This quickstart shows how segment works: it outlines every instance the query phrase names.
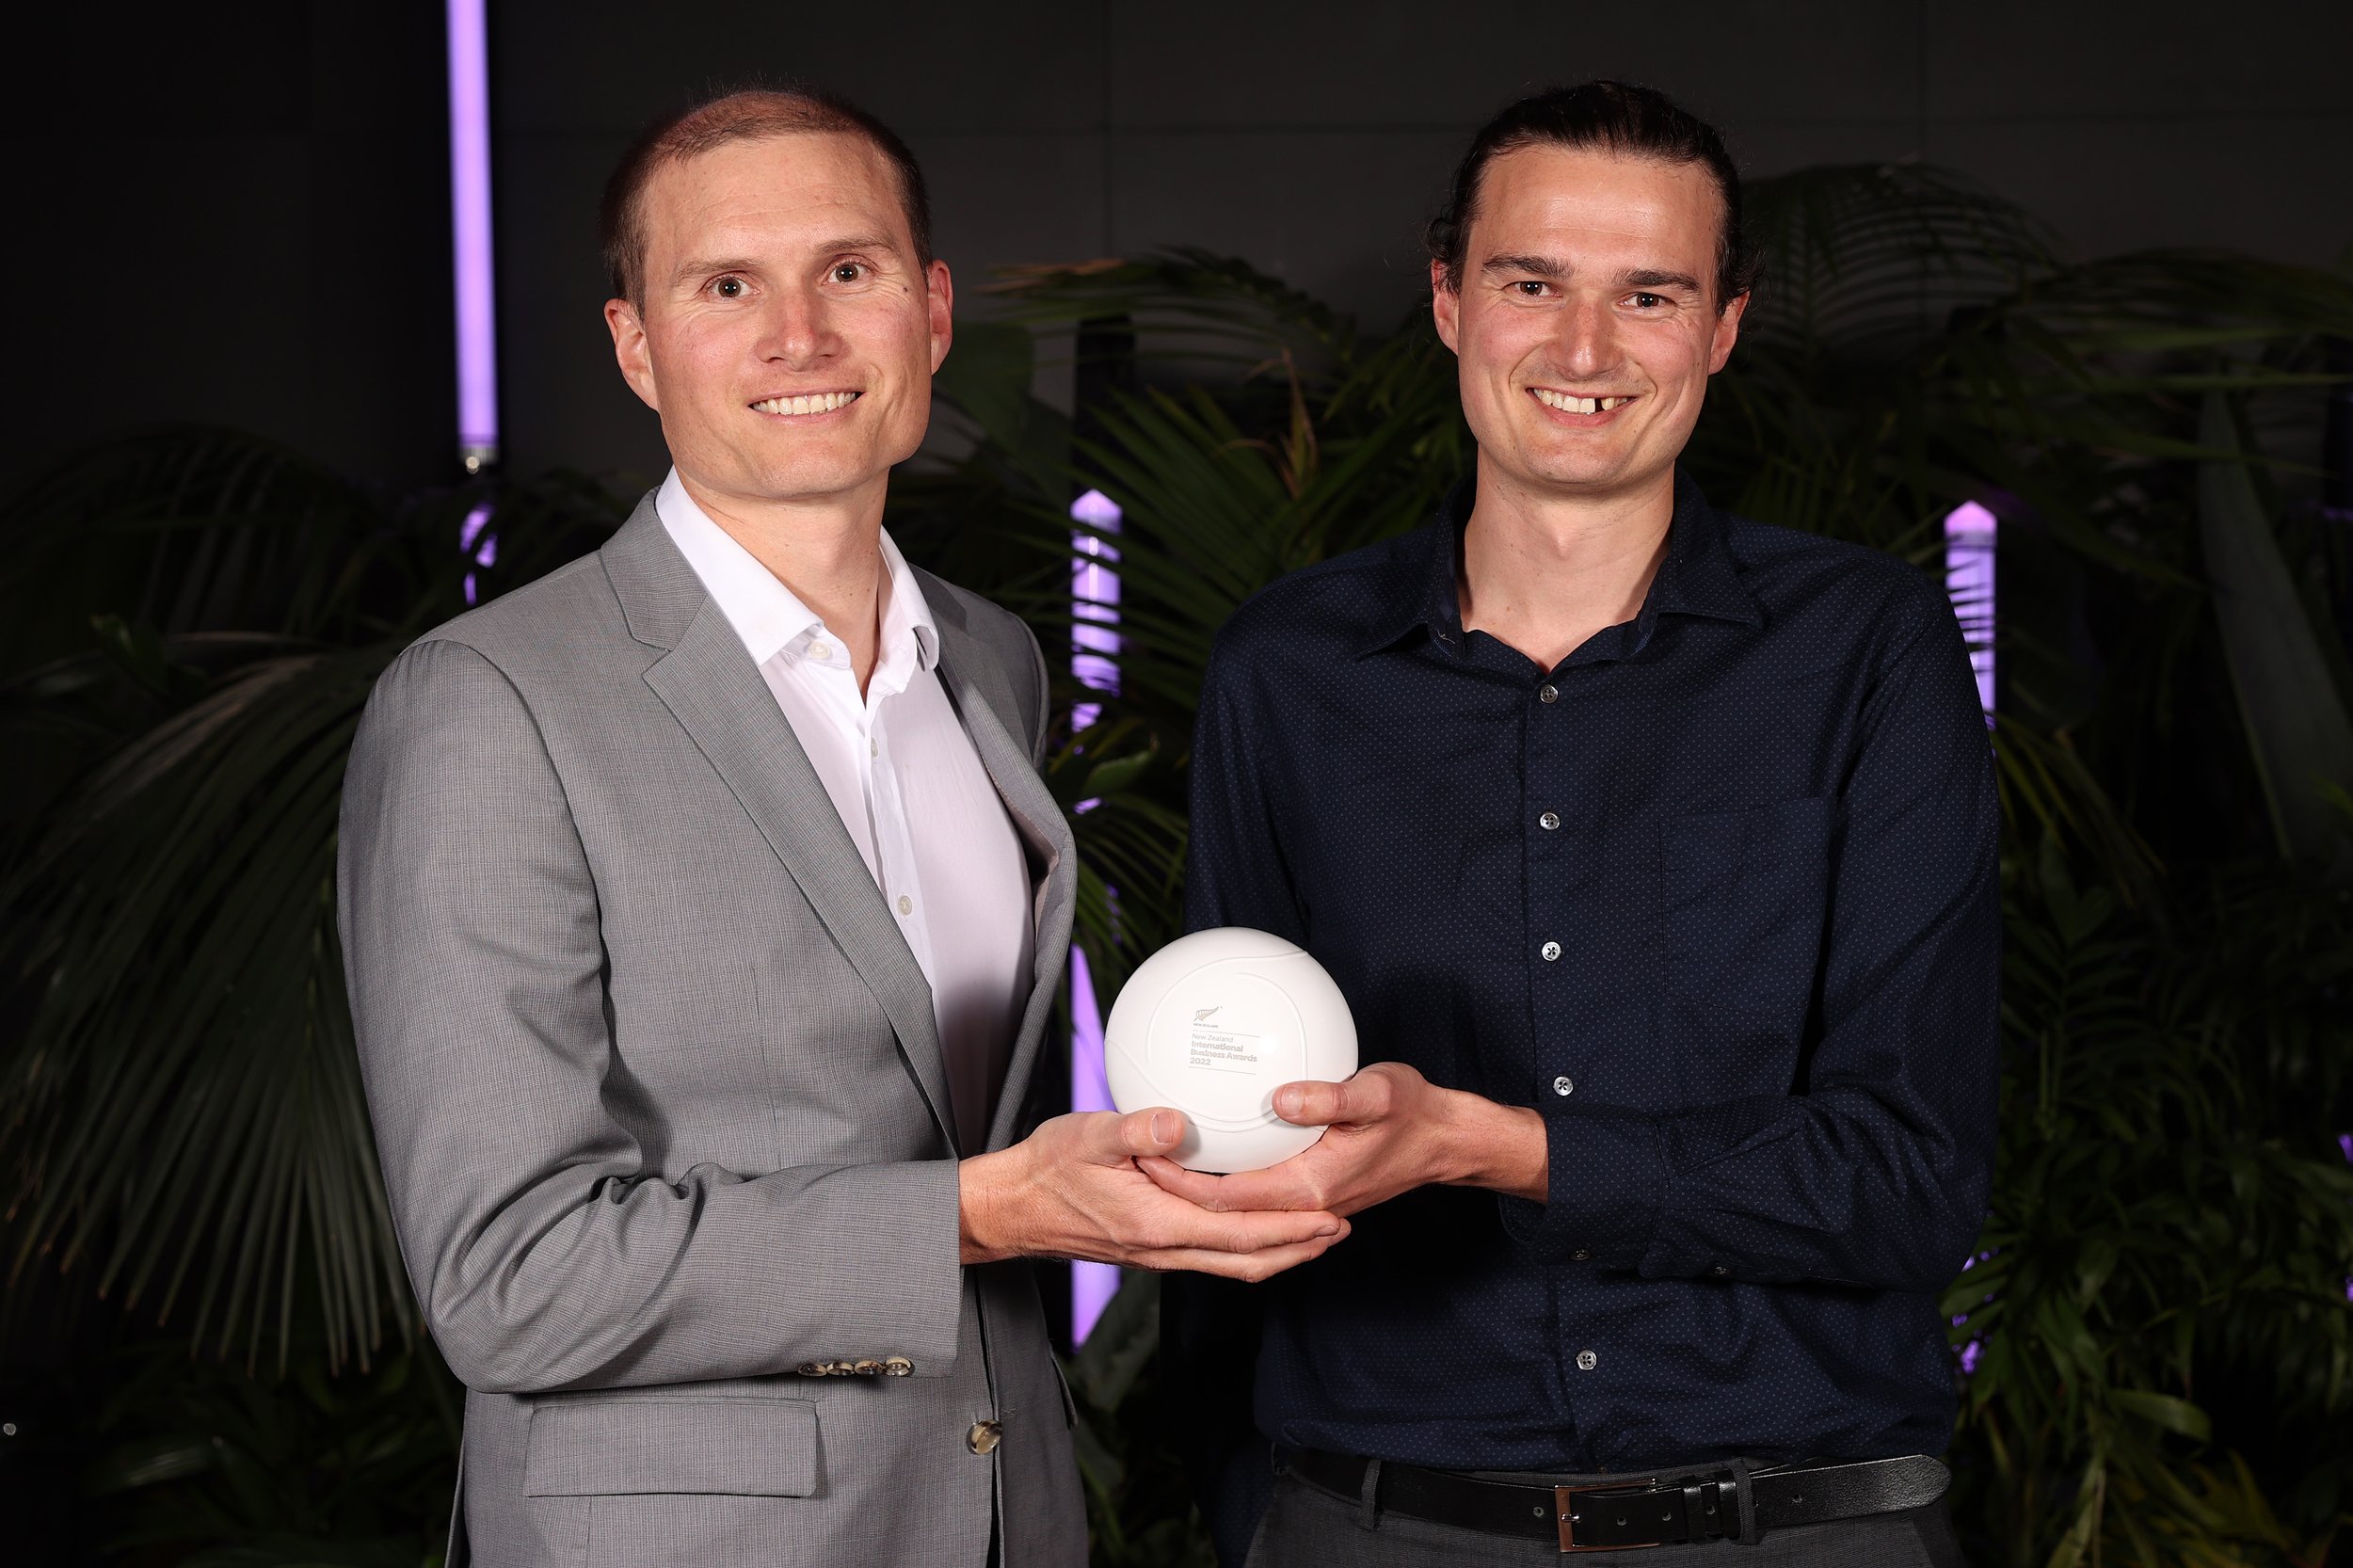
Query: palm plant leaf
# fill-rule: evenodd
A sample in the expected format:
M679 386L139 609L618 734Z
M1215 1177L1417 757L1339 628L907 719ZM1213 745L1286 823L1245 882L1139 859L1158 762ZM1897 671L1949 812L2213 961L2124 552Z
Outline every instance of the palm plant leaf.
M241 1328L250 1355L264 1321L288 1336L299 1283L337 1343L379 1343L388 1315L405 1336L411 1324L362 1108L334 933L331 868L343 758L367 692L390 649L345 654L290 655L259 663L121 751L91 781L9 888L9 903L38 923L41 937L22 955L48 982L44 1005L8 1066L4 1094L20 1117L12 1150L17 1270L48 1256L63 1270L89 1261L100 1291L167 1315L192 1282L197 1333L214 1330L225 1352Z
M169 626L102 616L103 637L28 650L50 657L12 684L17 714L56 712L125 670L139 697L107 709L126 722L85 725L89 762L72 791L48 803L0 878L0 944L39 1005L0 1048L0 1207L10 1277L40 1266L86 1273L98 1293L162 1320L184 1305L194 1336L221 1354L324 1333L329 1358L359 1357L415 1326L374 1157L343 985L332 877L344 758L375 676L416 630L462 607L456 520L486 502L536 538L526 557L577 547L614 504L565 475L529 486L471 488L390 510L273 447L213 432L172 432L67 464L19 498L28 561L82 559L81 592L120 592L131 616L163 608ZM160 595L109 551L143 555L155 551L210 585Z
M2218 456L2201 464L2199 482L2200 534L2224 651L2281 852L2289 857L2333 858L2345 853L2344 825L2326 790L2353 788L2353 728L2244 461L2234 461L2242 447L2228 401L2220 391L2207 391L2201 408L2200 440Z
M1817 166L1747 184L1743 215L1760 250L1766 280L1748 327L1777 346L1855 356L1896 352L1940 333L1954 310L1983 305L2019 290L2054 264L2053 238L2045 226L2019 207L1928 165Z
M2353 1402L2353 1340L2337 1281L2353 1243L2353 1172L2248 1134L2250 1109L2240 1055L2263 1022L2233 1003L2217 968L2238 962L2231 953L2161 964L2104 890L2076 888L2057 855L2046 851L2017 879L2008 920L2004 1026L2012 1064L2004 1080L2002 1176L1977 1259L1946 1294L1955 1342L1974 1345L1961 1418L1964 1436L1984 1435L1996 1463L1991 1483L2017 1533L2012 1560L2036 1560L2035 1541L2145 1562L2198 1561L2198 1544L2293 1545L2277 1519L2218 1512L2185 1458L2211 1437L2211 1416L2192 1396L2201 1365L2281 1370L2284 1405L2330 1421Z
M320 635L348 608L359 546L384 515L352 485L277 444L231 431L174 426L104 443L31 477L5 504L20 544L0 566L0 591L24 611L0 632L0 675L14 675L87 642L87 616L95 605L169 633L218 628L279 630L291 636Z
M1354 324L1315 298L1241 260L1193 248L1175 248L1143 257L1005 269L984 292L1000 301L1007 320L1033 328L1065 328L1106 317L1125 317L1151 340L1146 352L1184 361L1247 367L1280 360L1285 353L1346 360L1355 346Z

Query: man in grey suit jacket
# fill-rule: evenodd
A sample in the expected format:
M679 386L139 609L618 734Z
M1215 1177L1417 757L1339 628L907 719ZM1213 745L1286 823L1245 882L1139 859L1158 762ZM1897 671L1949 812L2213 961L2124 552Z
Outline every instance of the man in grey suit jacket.
M1033 637L1013 616L903 563L879 526L889 468L919 444L952 325L948 269L930 256L920 173L895 136L836 99L802 92L726 95L653 129L623 164L607 197L608 320L624 376L659 415L677 468L604 549L435 632L400 655L376 687L352 755L342 823L342 922L369 1100L406 1263L439 1346L469 1388L452 1564L1079 1564L1086 1543L1068 1422L1026 1256L1077 1256L1257 1278L1321 1254L1347 1229L1330 1213L1212 1214L1160 1191L1133 1163L1182 1135L1175 1112L1060 1116L1024 1133L1023 1107L1069 936L1076 874L1069 829L1034 771L1048 729L1046 668Z

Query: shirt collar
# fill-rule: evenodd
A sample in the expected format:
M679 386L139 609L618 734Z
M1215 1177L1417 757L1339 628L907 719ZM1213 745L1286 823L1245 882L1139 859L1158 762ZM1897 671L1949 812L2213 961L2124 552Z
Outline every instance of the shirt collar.
M1645 603L1645 610L1724 620L1757 628L1766 624L1762 608L1740 579L1737 564L1730 549L1727 516L1707 503L1696 481L1678 468L1675 476L1675 512L1671 527L1668 553Z
M797 660L824 625L820 617L694 501L673 467L655 498L656 514L755 662L762 664L781 651ZM885 574L884 597L879 611L880 651L870 689L878 683L888 691L903 690L915 672L935 668L938 647L936 626L912 570L885 529L878 539Z
M1658 615L1676 614L1763 626L1762 609L1742 583L1727 539L1724 516L1707 504L1696 482L1678 469L1667 552L1620 656L1638 652L1647 645ZM1424 630L1441 645L1459 652L1464 641L1457 593L1461 541L1475 501L1475 482L1467 477L1449 490L1431 524L1420 531L1415 569L1401 575L1389 610L1381 617L1359 655L1385 649L1414 630Z

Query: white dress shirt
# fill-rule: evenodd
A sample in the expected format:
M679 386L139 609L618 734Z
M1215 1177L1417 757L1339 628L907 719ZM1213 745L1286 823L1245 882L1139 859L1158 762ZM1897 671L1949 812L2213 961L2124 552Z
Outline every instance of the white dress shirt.
M938 635L919 584L886 531L879 539L883 563L877 660L862 696L844 645L822 619L695 503L673 470L655 498L658 516L758 665L930 983L962 1151L980 1153L1031 985L1034 947L1031 878L1021 840L936 675Z

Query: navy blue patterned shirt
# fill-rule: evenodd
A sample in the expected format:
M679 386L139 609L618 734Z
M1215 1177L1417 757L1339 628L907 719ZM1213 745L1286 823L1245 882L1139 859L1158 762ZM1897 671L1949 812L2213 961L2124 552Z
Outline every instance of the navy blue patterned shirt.
M1455 587L1468 486L1426 528L1290 576L1250 601L1221 634L1202 696L1193 760L1188 926L1257 926L1301 943L1329 969L1353 1006L1364 1062L1407 1062L1433 1081L1542 1112L1550 1144L1547 1202L1430 1187L1357 1215L1350 1240L1254 1291L1180 1285L1167 1301L1175 1385L1197 1404L1251 1358L1233 1323L1245 1301L1264 1309L1253 1392L1257 1431L1294 1445L1449 1468L1591 1471L1721 1457L1863 1457L1944 1450L1953 1412L1953 1372L1937 1304L1981 1225L1994 1140L2000 927L1995 794L1988 736L1956 616L1931 579L1890 555L1720 513L1682 478L1664 560L1636 620L1601 631L1551 671L1459 620Z

